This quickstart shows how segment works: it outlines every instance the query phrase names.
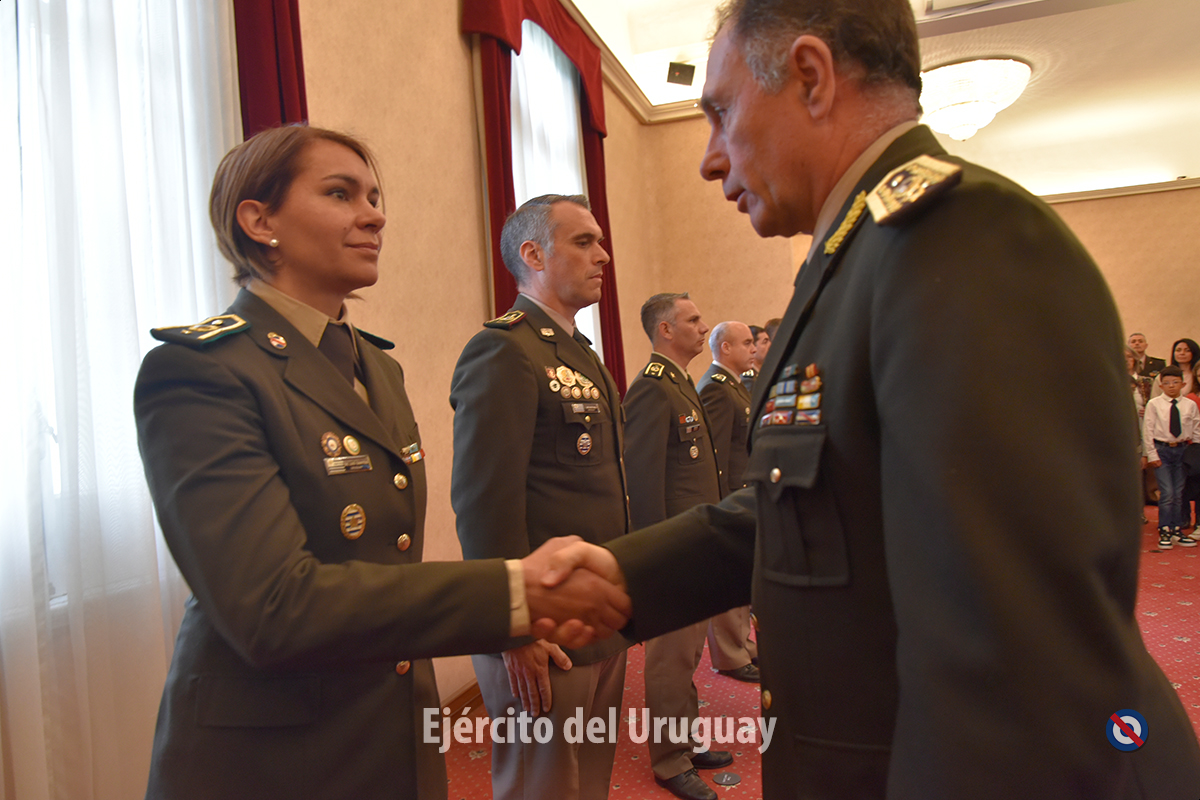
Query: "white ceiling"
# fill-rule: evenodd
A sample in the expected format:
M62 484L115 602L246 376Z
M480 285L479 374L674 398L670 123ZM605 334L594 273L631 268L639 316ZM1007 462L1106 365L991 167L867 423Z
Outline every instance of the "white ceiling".
M969 0L911 0L917 15L924 68L973 57L1002 56L1021 58L1032 66L1033 74L1025 94L971 139L960 143L939 136L949 151L1001 171L1041 195L1100 190L1200 178L1200 0L994 0L964 8L926 12L926 4L935 1L940 9ZM716 0L572 0L626 72L654 108L689 108L702 88ZM695 64L697 76L691 88L666 83L667 63L673 61Z

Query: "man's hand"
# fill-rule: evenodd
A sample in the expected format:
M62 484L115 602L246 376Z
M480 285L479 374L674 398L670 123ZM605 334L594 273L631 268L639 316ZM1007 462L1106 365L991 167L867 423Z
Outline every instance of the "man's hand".
M529 714L536 716L551 709L552 695L549 673L549 662L551 658L562 671L572 669L572 661L557 645L542 641L536 641L530 644L503 652L503 659L507 669L512 693L519 698L523 707Z
M607 550L584 542L575 537L564 537L548 541L522 561L525 579L526 598L529 608L533 634L568 647L581 647L597 639L606 638L625 625L632 611L630 600L624 591L624 578L614 557Z

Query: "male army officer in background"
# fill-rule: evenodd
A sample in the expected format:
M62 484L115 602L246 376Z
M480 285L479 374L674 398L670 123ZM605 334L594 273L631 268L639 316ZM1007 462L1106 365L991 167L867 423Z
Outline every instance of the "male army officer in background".
M626 587L632 600L631 636L654 637L752 598L758 620L763 713L778 718L773 744L763 755L763 798L886 798L890 800L1195 800L1200 787L1200 747L1175 692L1145 648L1134 616L1140 533L1135 441L1118 317L1105 282L1083 247L1048 206L1005 178L945 153L929 130L917 124L921 64L909 0L738 0L723 10L701 101L712 130L701 168L765 237L813 231L813 245L755 388L748 490L596 548L577 543L555 554L564 567L582 563ZM1051 360L1032 364L1025 354L1034 349L1073 354L1070 381ZM982 361L989 368L963 388L961 366ZM812 398L802 410L789 404L797 394ZM1047 392L1012 391L1031 382Z
M721 476L721 498L744 487L751 397L750 390L739 380L757 354L757 339L749 326L736 320L717 323L708 339L714 360L698 384L699 393L712 426L713 443ZM750 635L750 608L742 606L714 616L709 622L708 643L713 667L723 674L745 682L758 682L761 674L757 665L757 645Z
M600 242L602 234L583 196L548 195L528 201L506 220L501 237L501 253L521 292L509 313L489 322L466 346L454 371L450 401L455 413L452 501L464 558L521 557L554 535L575 534L598 544L628 531L625 481L620 460L623 446L618 392L611 377L573 323L577 311L600 300L602 270L609 259ZM499 654L472 657L485 707L494 719L513 709L550 715L555 733L546 743L492 744L493 793L495 798L606 798L616 745L607 742L572 745L563 736L565 721L583 707L585 717L608 720L609 708L621 709L627 642L618 637L567 652L538 640Z
M623 404L626 416L625 463L628 477L631 526L633 531L666 519L702 503L716 503L722 498L713 447L700 400L686 367L702 350L708 329L687 293L665 293L652 296L641 307L641 321L654 349L647 365L630 386ZM645 641L645 695L650 718L687 718L690 722L699 716L698 694L693 678L702 656L707 628L703 621ZM693 752L691 742L654 741L653 736L648 743L656 782L684 800L716 800L717 794L698 776L696 769L714 769L732 764L732 754L722 751Z
M1139 376L1155 378L1168 363L1163 359L1146 355L1147 341L1145 335L1139 332L1133 332L1128 339L1128 345L1135 355L1135 365Z

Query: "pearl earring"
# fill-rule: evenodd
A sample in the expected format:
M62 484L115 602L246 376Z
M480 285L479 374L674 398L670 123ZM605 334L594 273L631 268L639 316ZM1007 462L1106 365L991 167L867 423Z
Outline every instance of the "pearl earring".
M269 240L268 245L272 248L277 248L280 243L278 239L274 238Z

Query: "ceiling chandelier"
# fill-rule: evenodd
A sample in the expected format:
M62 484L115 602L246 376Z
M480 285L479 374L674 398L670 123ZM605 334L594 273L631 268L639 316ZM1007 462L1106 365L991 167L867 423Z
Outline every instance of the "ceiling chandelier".
M922 121L936 131L959 141L970 138L981 128L990 123L997 113L1011 105L1023 92L1031 75L1031 68L1027 63L1018 60L993 58L967 61L942 66L922 72L922 89L920 100L924 113Z

